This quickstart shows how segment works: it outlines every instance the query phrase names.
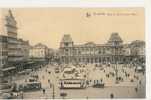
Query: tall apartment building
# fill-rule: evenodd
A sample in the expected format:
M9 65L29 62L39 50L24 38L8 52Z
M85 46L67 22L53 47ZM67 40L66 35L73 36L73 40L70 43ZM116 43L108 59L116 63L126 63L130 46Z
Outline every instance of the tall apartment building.
M6 21L8 21L7 17L8 19L7 15L9 15L10 11L2 9L0 11L0 99L2 99L4 94L7 93L9 93L11 90L11 84L10 80L5 74L5 70L8 69L9 69L7 63L8 65L8 49L9 51L8 46L8 36L7 36L10 30L7 26L9 26L9 23Z
M1 32L2 35L0 36L5 36L7 39L6 38L7 42L7 65L12 66L13 66L20 63L20 62L28 60L29 56L29 42L27 41L25 41L22 39L17 38L17 23L13 15L11 10L9 10L3 9L3 12L5 12L5 16L4 14L3 17L1 19L3 27L1 25L1 30L4 30L2 31Z
M17 38L17 23L13 15L11 10L5 9L0 9L0 92L1 92L0 94L11 91L11 82L8 81L12 80L8 78L11 73L15 70L16 70L17 65L19 64L19 65L23 62L27 60L28 60L29 54L29 48L28 50L29 45L28 41L25 41L21 39ZM21 67L20 65L19 67Z

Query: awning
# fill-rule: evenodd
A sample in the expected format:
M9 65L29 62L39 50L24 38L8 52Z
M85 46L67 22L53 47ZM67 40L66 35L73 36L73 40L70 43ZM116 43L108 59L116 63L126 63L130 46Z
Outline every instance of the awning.
M35 62L28 62L28 64L33 64Z
M16 67L10 67L2 69L2 71L6 71L16 69Z
M138 68L137 66L137 70L142 70L143 68L139 66Z
M27 69L24 71L29 72L33 71L31 70L33 69Z
M10 99L12 97L10 93L3 93L2 95L2 99Z

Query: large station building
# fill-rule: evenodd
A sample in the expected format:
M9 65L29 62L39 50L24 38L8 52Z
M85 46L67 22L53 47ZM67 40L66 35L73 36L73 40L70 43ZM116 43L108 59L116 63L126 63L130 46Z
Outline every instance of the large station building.
M124 44L122 39L121 38L118 33L112 33L109 39L106 44L96 44L93 42L88 42L84 44L76 45L69 34L64 35L60 43L59 54L60 52L60 62L65 63L72 63L70 62L79 63L129 63L137 59L141 60L143 63L145 59L145 42L140 40L134 41L128 44Z

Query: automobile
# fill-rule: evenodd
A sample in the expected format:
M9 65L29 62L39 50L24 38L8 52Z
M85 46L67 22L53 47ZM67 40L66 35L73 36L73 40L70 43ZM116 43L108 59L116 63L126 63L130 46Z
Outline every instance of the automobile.
M0 99L4 100L2 99L6 100L5 99L7 100L8 99L13 99L12 95L9 93L3 93L2 95L1 93Z
M61 94L60 92L60 96L64 98L65 97L67 96L67 93L62 92Z
M30 82L34 82L38 80L37 79L33 77L31 77L27 80Z
M20 75L24 75L28 74L33 70L31 69L26 69L23 71L17 73Z
M59 68L55 68L55 73L59 73Z
M22 84L18 84L18 86L16 88L17 91L26 91L39 90L41 89L41 83L39 82L26 82Z
M92 87L95 88L104 88L104 83L103 83L101 79L101 81L97 80L94 80L94 83Z
M37 79L39 78L37 74L31 74L30 77Z
M104 88L104 83L96 83L98 84L94 84L93 87L94 88Z

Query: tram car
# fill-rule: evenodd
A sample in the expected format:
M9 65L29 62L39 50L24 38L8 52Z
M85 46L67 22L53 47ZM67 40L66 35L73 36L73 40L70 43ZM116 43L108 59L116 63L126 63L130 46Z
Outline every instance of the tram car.
M59 82L59 88L62 89L82 89L86 88L86 83L85 79L60 79Z

